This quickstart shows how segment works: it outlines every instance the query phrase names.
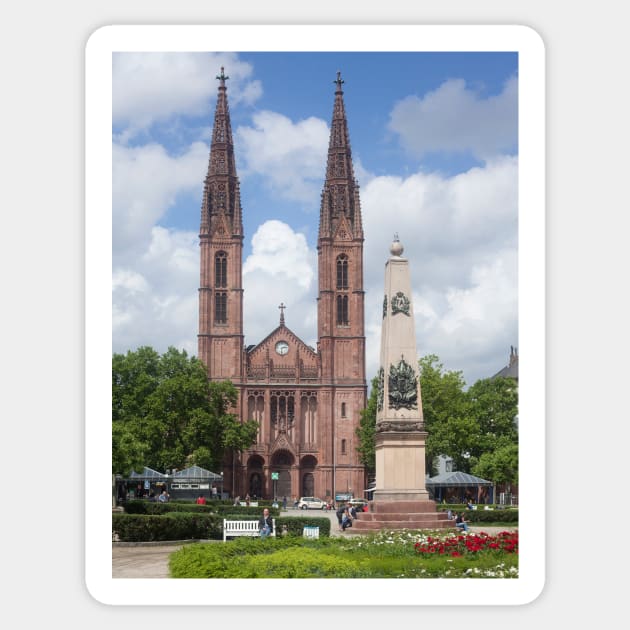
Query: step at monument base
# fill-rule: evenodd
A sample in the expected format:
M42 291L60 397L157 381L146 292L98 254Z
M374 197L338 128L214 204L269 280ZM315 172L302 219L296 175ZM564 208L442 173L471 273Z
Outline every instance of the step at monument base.
M357 519L353 522L352 531L357 533L377 531L383 529L440 529L453 527L453 522L449 521L445 512L437 512L435 501L403 501L375 502L369 503L369 511L359 514Z

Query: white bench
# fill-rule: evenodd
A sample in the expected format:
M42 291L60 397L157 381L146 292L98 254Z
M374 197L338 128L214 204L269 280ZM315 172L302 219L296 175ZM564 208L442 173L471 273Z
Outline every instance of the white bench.
M223 539L225 542L228 536L259 536L258 521L247 521L231 520L223 519ZM272 523L273 530L269 535L275 538L276 534L276 529L275 518L273 518Z

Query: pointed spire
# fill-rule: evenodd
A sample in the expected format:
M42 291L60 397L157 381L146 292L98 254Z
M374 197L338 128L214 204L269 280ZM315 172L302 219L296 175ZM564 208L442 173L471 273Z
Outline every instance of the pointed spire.
M229 78L221 66L221 73L215 76L219 82L218 93L214 119L208 168L204 186L201 214L200 233L205 234L212 233L219 217L224 214L229 222L232 235L242 235L242 214L240 206L240 192L235 160L230 116L228 103L226 82Z
M280 325L283 326L285 325L284 312L284 310L286 307L282 301L281 303L278 308L279 308L281 312L280 317Z
M323 187L322 200L320 212L320 222L319 237L332 237L342 215L349 220L354 238L362 238L362 231L358 185L354 176L351 150L342 87L345 81L341 77L341 72L337 71L337 77L333 82L336 86L330 134L325 182Z

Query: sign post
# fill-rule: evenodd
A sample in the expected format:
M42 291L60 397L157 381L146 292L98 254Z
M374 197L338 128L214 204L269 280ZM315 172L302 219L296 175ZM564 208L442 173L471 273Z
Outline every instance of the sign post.
M273 482L273 488L274 504L277 500L277 481L279 478L279 473L277 472L272 472L271 474L271 478Z

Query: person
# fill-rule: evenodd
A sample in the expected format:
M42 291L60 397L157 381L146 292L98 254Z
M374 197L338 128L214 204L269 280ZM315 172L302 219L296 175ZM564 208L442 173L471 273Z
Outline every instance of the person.
M233 506L239 506L240 504L240 495L238 495L234 500Z
M354 505L350 505L350 514L353 520L357 518L357 515L356 508Z
M268 508L264 508L262 517L259 519L258 526L259 531L261 539L267 538L273 531L273 522L269 514Z
M463 512L457 514L455 520L456 525L459 529L463 529L463 531L468 532L468 525Z
M207 504L206 503L206 499L201 493L196 500L196 504L203 505Z
M167 492L166 488L164 488L158 498L158 501L164 503L169 501L169 496Z
M339 529L341 532L342 530L342 524L344 512L344 507L340 504L336 511L336 515L338 519Z
M293 505L294 509L297 509L299 504L299 500L298 497L294 497L294 503Z
M149 495L149 501L151 502L155 502L156 500L155 492L152 489Z
M248 493L245 498L246 506L249 507L250 503L250 497L249 493Z
M283 502L282 500L283 508L285 511L287 508L287 500L286 496L283 496Z
M449 508L447 511L447 518L448 520L452 520L453 516L452 510Z
M217 489L215 485L213 483L211 490L212 495L212 499L217 499Z
M353 526L352 525L353 518L348 507L346 507L343 514L342 521L342 531L344 531L348 528Z

